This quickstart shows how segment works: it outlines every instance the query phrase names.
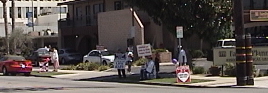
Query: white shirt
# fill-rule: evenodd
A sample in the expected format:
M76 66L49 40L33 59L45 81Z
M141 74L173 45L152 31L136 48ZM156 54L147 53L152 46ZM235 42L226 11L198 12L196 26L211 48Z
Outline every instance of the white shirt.
M178 58L178 62L181 63L185 62L186 64L187 60L187 59L185 51L182 49L181 48ZM183 59L184 56L184 61Z

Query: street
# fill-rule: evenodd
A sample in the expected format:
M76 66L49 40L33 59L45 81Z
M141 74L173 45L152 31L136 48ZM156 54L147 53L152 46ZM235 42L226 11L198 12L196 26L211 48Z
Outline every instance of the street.
M75 81L62 79L50 78L35 77L13 76L0 76L0 92L19 93L23 92L28 93L45 93L49 92L56 93L83 93L87 92L94 93L179 93L177 92L186 93L200 93L200 91L204 91L207 93L215 93L216 90L217 92L218 93L253 93L251 92L260 93L266 93L268 89L256 88L187 88L179 87L163 86L149 85L131 84L111 83L103 82L81 81Z

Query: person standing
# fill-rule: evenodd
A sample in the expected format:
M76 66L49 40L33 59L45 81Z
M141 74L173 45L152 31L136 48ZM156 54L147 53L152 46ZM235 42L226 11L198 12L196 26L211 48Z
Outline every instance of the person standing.
M180 66L185 65L186 65L187 61L186 53L182 46L179 46L180 50L179 52L178 61Z
M156 52L155 56L156 54L155 59L154 63L155 62L156 75L156 78L160 78L159 74L160 68L160 56L159 52Z
M123 75L123 78L126 78L125 67L125 63L123 63L123 65L121 63L119 64L115 64L115 66L122 65L123 67L116 67L118 72L118 77L121 78L122 78ZM125 60L126 58L126 56L119 48L117 52L115 55L115 61L118 60ZM124 61L119 61L121 62L126 62ZM119 63L117 62L116 62L114 63Z
M54 48L52 48L51 53L52 51L51 56L51 62L52 60L54 70L53 71L57 72L59 67L59 62L58 53L56 49Z
M131 72L131 68L133 60L133 55L132 51L127 50L126 57L127 64L128 66L127 71L129 74L133 74Z

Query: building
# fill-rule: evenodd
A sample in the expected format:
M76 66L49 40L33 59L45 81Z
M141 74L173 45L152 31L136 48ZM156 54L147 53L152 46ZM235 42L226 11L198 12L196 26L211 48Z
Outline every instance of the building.
M15 12L14 10L15 18L15 23L17 28L18 26L26 30L26 32L34 31L33 30L33 29L28 27L27 25L30 20L29 21L29 16L28 14L27 16L27 12L32 12L33 10L33 15L30 15L34 17L33 22L36 28L35 31L40 31L44 29L41 27L36 27L39 26L45 26L50 25L51 27L51 24L37 24L37 17L48 13L53 14L66 13L67 11L67 6L60 6L62 7L57 6L57 2L58 3L66 1L71 1L69 0L15 0ZM1 3L0 5L0 36L2 37L5 35L1 32L4 32L4 25L3 11L3 7ZM12 15L11 14L11 0L9 0L7 3L7 13L8 23L11 28Z
M64 5L68 6L67 18L59 21L59 26L60 48L72 48L77 50L84 54L88 53L91 50L96 48L96 45L101 45L105 46L109 50L114 51L118 49L125 50L129 46L133 44L127 42L131 36L131 29L135 29L135 34L132 34L132 36L135 36L134 41L135 45L146 43L150 43L154 46L158 46L163 43L162 36L162 27L157 25L152 22L147 14L141 11L134 11L132 15L132 10L129 5L128 5L122 0L84 0L82 1L71 1L57 4L60 6ZM155 33L151 31L159 31L159 33Z

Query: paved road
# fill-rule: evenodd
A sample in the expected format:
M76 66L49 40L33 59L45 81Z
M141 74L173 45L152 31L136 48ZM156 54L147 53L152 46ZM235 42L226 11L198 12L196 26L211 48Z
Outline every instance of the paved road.
M179 93L177 92L184 93L200 93L200 91L204 91L207 93L215 93L216 90L217 92L218 93L253 93L251 92L258 93L267 93L268 89L264 89L260 88L259 89L251 88L187 88L177 87L163 86L147 85L131 84L111 83L103 82L81 81L75 81L63 79L49 78L34 77L14 76L0 76L0 92L11 93L49 93L47 92L56 93L87 93L85 92L92 93Z

